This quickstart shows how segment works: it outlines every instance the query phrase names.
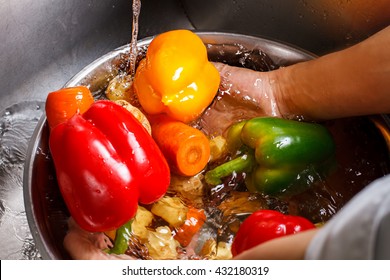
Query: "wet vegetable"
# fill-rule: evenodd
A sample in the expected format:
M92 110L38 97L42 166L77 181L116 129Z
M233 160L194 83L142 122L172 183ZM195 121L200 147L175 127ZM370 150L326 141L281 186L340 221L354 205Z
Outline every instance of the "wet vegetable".
M232 254L235 256L249 249L272 239L292 234L315 228L315 225L305 218L299 216L285 215L277 211L271 210L258 210L245 219L241 225L233 241L232 248Z
M148 210L145 208L139 205L136 215L133 220L132 227L132 233L138 237L142 242L146 242L148 237L148 229L152 223L154 218L153 214Z
M248 189L253 192L259 192L271 195L294 194L302 191L309 187L312 179L326 174L330 169L334 160L335 146L332 136L325 127L319 124L302 122L270 117L260 117L235 124L229 129L227 139L229 150L240 149L240 155L230 161L225 163L206 173L205 178L208 183L214 185L220 184L222 178L236 172L247 172L246 184Z
M155 231L148 231L148 240L146 243L147 249L148 247L149 254L152 259L177 259L178 253L177 247L179 246L178 242L173 238L172 232L170 228L166 226L160 226L155 229Z
M220 80L219 72L208 60L206 48L201 39L193 32L186 30L173 30L159 35L153 39L146 54L146 58L141 61L136 72L133 83L134 89L138 97L140 103L144 110L149 114L165 113L174 119L182 121L186 123L196 119L213 100L217 92L219 86Z
M208 239L204 244L200 252L200 255L208 259L209 260L230 260L232 257L231 248L231 244L223 241L219 241L218 244L215 239Z
M210 139L210 157L209 161L212 162L217 160L221 158L226 155L227 151L227 147L226 140L223 136L220 135Z
M206 219L206 216L203 209L197 209L193 207L189 207L186 219L182 225L176 229L176 233L174 237L180 244L184 247L188 246L195 234L197 234L203 225Z
M148 132L150 135L151 133L151 127L149 122L146 116L142 113L140 109L132 105L128 102L125 100L114 100L116 101L114 102L123 107L131 113L144 127Z
M210 146L208 138L199 130L191 126L162 115L158 115L149 119L152 127L152 135L158 145L166 158L173 173L186 176L192 176L202 171L207 164L210 157Z
M55 166L58 183L65 202L73 218L83 229L93 232L99 231L103 232L118 228L131 219L135 214L139 203L149 204L155 202L163 196L167 190L170 180L170 173L168 165L159 148L147 131L133 115L124 108L110 101L97 101L82 115L76 114L66 122L58 125L52 129L49 141L50 149Z
M77 113L82 114L93 104L94 100L92 94L88 88L84 86L79 86L75 87L63 88L62 89L49 93L46 100L45 110L48 122L51 129L55 126L66 121L70 118Z
M105 91L105 95L109 100L114 101L121 100L130 101L133 94L133 77L130 75L117 75L110 81Z
M109 251L110 254L124 254L128 248L128 243L131 236L131 230L132 220L130 220L116 230L115 240L114 245Z
M182 201L179 197L164 196L160 200L153 204L151 211L153 214L160 217L170 224L172 227L176 227L182 225L186 219L188 210L188 208Z

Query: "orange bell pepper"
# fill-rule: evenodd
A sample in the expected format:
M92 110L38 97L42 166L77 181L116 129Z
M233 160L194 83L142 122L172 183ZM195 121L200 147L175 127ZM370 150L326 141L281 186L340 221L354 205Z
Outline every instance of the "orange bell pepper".
M136 71L134 79L134 88L140 103L144 110L149 114L165 113L174 119L187 123L197 118L210 104L216 95L220 81L220 77L219 73L212 63L208 61L207 52L205 45L199 37L194 33L188 30L174 30L159 35L153 39L149 46L146 56L140 63Z

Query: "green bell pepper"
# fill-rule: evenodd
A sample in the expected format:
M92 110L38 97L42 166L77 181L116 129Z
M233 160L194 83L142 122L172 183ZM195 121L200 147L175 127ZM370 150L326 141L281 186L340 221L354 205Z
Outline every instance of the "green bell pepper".
M108 252L110 254L124 254L128 248L129 244L130 236L131 238L132 225L133 219L130 220L117 229L115 238L114 245Z
M211 185L217 185L222 183L221 178L228 176L235 172L246 172L245 183L250 192L259 192L269 195L296 194L308 188L317 179L322 178L334 167L335 159L335 144L331 135L325 127L319 124L295 121L272 117L259 117L240 122L231 126L227 134L227 145L231 153L238 151L233 159L207 172L205 176L206 182Z

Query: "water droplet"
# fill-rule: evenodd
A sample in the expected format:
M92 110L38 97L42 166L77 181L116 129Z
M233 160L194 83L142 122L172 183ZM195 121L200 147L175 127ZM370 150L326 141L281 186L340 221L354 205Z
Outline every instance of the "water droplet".
M38 120L44 111L40 110L43 106L43 102L22 102L9 107L0 114L0 209L0 248L2 248L0 255L0 259L39 259L40 256L32 241L32 237L28 225L27 218L25 214L23 199L23 189L22 185L23 177L23 168L29 140L34 130Z

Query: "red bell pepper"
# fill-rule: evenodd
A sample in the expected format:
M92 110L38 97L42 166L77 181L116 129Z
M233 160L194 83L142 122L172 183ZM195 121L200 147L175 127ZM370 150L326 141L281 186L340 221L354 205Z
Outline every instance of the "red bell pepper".
M241 225L233 241L232 248L232 254L235 256L245 251L262 243L278 237L280 237L296 233L315 228L315 225L305 218L299 216L285 215L277 211L271 210L258 210L245 219Z
M80 227L88 231L101 232L111 230L119 227L130 220L135 214L139 203L148 204L155 202L166 193L170 180L170 173L168 165L157 145L141 123L129 112L124 108L110 101L97 101L82 115L76 114L66 122L54 127L50 134L49 144L56 171L57 178L60 189L70 213Z

